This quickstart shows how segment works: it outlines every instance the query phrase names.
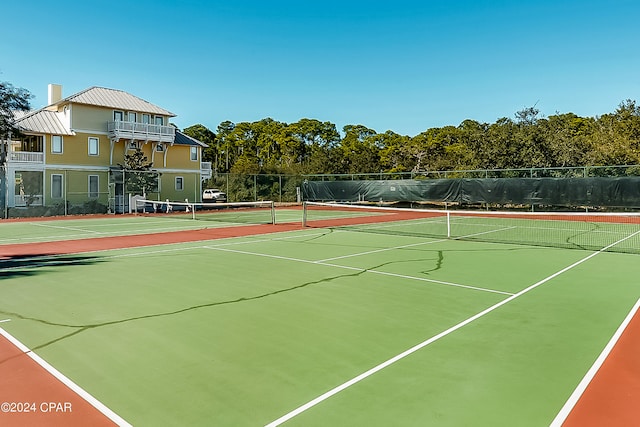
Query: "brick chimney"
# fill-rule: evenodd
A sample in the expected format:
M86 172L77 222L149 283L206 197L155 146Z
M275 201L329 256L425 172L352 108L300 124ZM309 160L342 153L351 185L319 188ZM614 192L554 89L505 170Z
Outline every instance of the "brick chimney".
M54 104L62 99L62 85L56 84L49 84L48 87L48 105Z

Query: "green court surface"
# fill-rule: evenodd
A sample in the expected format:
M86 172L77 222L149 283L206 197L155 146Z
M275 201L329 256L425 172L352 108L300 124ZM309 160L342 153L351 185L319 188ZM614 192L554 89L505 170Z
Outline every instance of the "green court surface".
M245 237L35 259L19 266L0 263L0 319L5 330L134 426L263 426L278 420L290 426L540 426L550 424L640 296L640 255L354 231L348 229L303 228L297 231ZM74 230L100 230L101 221L106 231L129 223L138 231L144 216L106 220L85 220L71 223L51 222L65 239ZM11 239L38 239L39 224L26 233L22 223L0 224L4 244Z
M180 231L233 226L240 224L265 223L270 220L270 212L246 213L239 213L233 210L221 211L214 215L198 214L198 220L193 220L190 213L176 213L168 215L129 215L124 217L120 216L75 217L47 220L37 219L29 220L0 222L0 245L94 238ZM278 220L282 222L301 221L301 215L299 210L289 209L278 209Z

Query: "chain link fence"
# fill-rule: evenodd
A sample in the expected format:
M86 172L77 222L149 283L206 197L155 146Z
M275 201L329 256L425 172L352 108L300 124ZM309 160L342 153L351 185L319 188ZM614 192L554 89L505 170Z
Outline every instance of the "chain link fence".
M248 175L234 174L217 174L210 179L204 182L203 188L216 188L226 193L228 202L257 201L269 200L280 203L293 203L301 201L300 189L305 178L300 175L287 175L265 174Z
M429 171L398 173L289 175L281 174L215 174L210 179L200 182L198 178L182 177L169 173L124 171L120 169L80 170L13 171L2 175L2 210L4 218L89 214L124 213L129 211L129 195L140 194L151 200L190 201L202 201L202 189L215 188L226 193L228 202L261 201L269 200L279 203L299 203L303 198L302 189L307 181L372 181L492 178L556 178L629 177L640 176L640 165L617 166L477 170ZM190 190L180 191L181 184Z

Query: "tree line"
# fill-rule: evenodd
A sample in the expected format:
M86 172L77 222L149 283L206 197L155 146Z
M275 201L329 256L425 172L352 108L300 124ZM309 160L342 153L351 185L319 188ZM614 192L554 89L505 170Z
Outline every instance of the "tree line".
M458 170L574 167L640 164L640 108L634 100L624 100L614 112L595 117L581 117L571 113L559 113L543 118L535 107L525 108L515 113L513 118L500 118L494 123L483 123L473 120L466 120L459 124L429 129L413 137L399 134L390 130L380 133L363 125L347 125L339 132L335 123L305 118L290 124L267 118L254 122L235 123L225 120L213 131L200 124L185 128L185 133L207 144L202 160L211 162L217 173L260 174L346 174L392 172L418 172ZM18 133L13 114L14 110L29 110L32 96L26 89L17 88L6 82L0 82L0 137ZM3 154L5 150L0 150L0 162Z
M286 123L267 118L254 122L235 123L225 120L213 131L200 124L185 128L184 133L207 144L202 160L212 162L214 170L219 173L258 174L262 173L293 174L341 174L491 169L573 167L640 164L640 107L632 100L622 101L614 112L595 117L581 117L571 113L559 113L543 118L535 107L525 108L515 113L513 118L500 118L494 123L483 123L473 120L466 120L459 124L429 129L412 137L389 131L379 133L363 125L346 125L340 133L334 123L305 118L293 123Z

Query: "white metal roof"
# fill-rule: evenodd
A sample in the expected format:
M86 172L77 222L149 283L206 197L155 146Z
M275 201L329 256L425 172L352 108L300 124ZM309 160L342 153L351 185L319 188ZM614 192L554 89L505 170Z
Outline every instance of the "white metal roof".
M24 132L33 132L60 135L76 135L72 130L67 128L59 118L59 113L42 109L23 114L15 114L17 127Z
M123 91L100 87L91 87L61 100L51 105L55 105L68 102L105 107L130 111L134 111L175 117L175 114L169 111L150 103L147 101Z

